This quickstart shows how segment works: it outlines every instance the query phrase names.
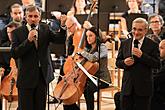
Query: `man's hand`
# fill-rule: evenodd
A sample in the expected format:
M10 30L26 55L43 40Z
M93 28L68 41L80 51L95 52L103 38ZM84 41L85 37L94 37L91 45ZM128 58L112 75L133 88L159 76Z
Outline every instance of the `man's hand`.
M129 57L125 59L124 62L127 66L130 66L134 64L134 59L131 58L133 57Z
M142 51L141 50L137 48L133 48L132 53L134 55L138 57L139 59L142 55Z
M32 29L34 30L29 31L28 38L29 41L31 42L35 40L36 40L37 33L38 33L36 29Z

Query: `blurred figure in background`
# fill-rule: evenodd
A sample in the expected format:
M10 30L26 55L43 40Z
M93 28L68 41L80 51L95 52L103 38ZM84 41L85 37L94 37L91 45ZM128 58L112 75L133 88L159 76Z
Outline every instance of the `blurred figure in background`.
M73 5L70 11L73 11L75 15L76 14L87 14L86 9L87 4L87 0L74 0Z
M129 8L127 12L124 12L123 16L122 14L121 24L122 22L122 28L121 26L124 35L125 35L126 38L128 34L129 35L130 30L131 32L131 25L129 24L132 24L132 21L130 21L129 16L131 13L142 13L138 6L137 0L126 0L128 7Z
M163 27L164 23L164 21L161 15L155 14L153 14L149 16L148 20L149 24L149 27L150 29L148 33L148 37L152 39L154 41L158 43L160 43L161 40L165 39L165 28Z
M11 21L12 21L21 25L25 23L23 23L24 14L22 6L19 4L16 3L12 5L10 11ZM7 26L2 30L1 34L2 33L0 37L1 37L0 45L4 43L9 41L9 37L7 33Z
M163 18L165 21L165 0L161 0L159 1L158 10L159 13Z
M9 74L11 70L10 64L11 56L9 52L2 52L4 53L0 53L0 76L1 74L0 78L1 76L3 81L3 78ZM11 47L12 33L14 30L20 26L20 24L16 22L12 21L5 27L7 28L7 32L8 36L6 37L8 37L8 41L4 42L0 45L2 47ZM2 106L0 102L0 110L3 110L1 109L2 107ZM2 101L0 100L1 103Z
M27 7L29 5L35 5L35 0L21 0L22 2L23 8Z

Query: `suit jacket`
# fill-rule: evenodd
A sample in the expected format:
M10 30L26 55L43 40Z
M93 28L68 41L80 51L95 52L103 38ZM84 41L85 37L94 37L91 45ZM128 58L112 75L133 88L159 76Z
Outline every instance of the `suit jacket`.
M122 42L120 47L119 52L117 57L116 62L117 67L124 69L124 72L122 82L122 89L121 93L124 95L129 95L134 88L135 93L140 96L148 96L152 95L152 88L153 84L152 75L152 71L151 73L152 68L158 68L160 65L159 57L159 53L158 44L157 44L151 40L149 38L145 37L143 43L141 47L141 50L143 53L141 57L142 58L137 58L135 62L132 66L129 66L125 65L124 60L124 59L133 55L131 55L132 45L132 38L126 40Z
M15 30L14 29L13 35L11 53L12 57L17 61L18 68L17 87L24 88L33 88L37 86L38 81L40 72L39 71L39 61L40 63L43 75L44 78L46 83L49 83L53 78L53 71L52 66L50 60L50 56L49 49L48 47L50 42L54 42L55 43L60 41L64 41L65 43L65 40L63 36L65 35L65 31L61 30L61 32L60 33L56 33L52 32L46 24L41 24L39 25L38 36L38 48L35 47L35 43L33 42L29 42L28 38L28 34L29 32L26 26L24 25L19 28Z
M165 60L162 60L161 63L161 67L159 72L155 75L154 76L154 84L155 88L154 86L155 93L156 92L160 94L161 93L162 95L163 93L165 97Z

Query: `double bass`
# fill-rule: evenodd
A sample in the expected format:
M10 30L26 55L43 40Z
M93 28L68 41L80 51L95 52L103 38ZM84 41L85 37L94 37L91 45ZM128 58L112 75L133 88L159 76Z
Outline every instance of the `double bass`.
M17 77L17 71L18 73L15 61L12 57L10 60L10 65L11 69L10 73L6 76L4 78L1 83L0 87L0 91L2 95L2 97L3 95L5 99L9 101L10 102L19 100L18 99L18 93L16 85Z
M86 82L87 77L88 78L84 72L80 69L76 63L77 62L79 62L86 70L88 72L92 75L93 75L98 71L99 67L99 66L98 62L93 63L88 61L84 58L81 57L77 54L76 53L80 51L78 50L83 50L85 46L85 39L84 32L85 34L85 29L80 29L75 32L73 38L74 51L72 55L67 58L65 63L64 66L64 74L65 74L62 78L62 79L56 86L53 93L56 98L61 101L66 105L70 105L75 103L79 100L82 95L83 94ZM91 10L95 4L95 2L94 2L91 7ZM89 14L90 16L91 12L90 10L90 14ZM89 18L89 16L87 17Z

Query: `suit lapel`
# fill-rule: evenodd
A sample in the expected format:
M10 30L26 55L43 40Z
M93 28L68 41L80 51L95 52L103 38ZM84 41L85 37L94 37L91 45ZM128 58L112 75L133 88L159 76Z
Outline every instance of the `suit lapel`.
M149 46L145 44L148 42L146 41L148 41L146 37L145 37L143 41L142 45L140 49L143 51L147 49L145 48Z
M29 31L28 30L26 26L23 26L23 35L26 34L24 37L24 39L27 39Z
M44 31L43 30L41 25L39 25L38 30L38 47L40 47L39 44L40 46L42 42L41 41L42 38L41 38L43 34Z
M128 54L126 55L127 57L132 56L132 40L134 39L131 38L129 39L128 40L125 45L126 46L126 50L125 51L127 52L124 52Z

